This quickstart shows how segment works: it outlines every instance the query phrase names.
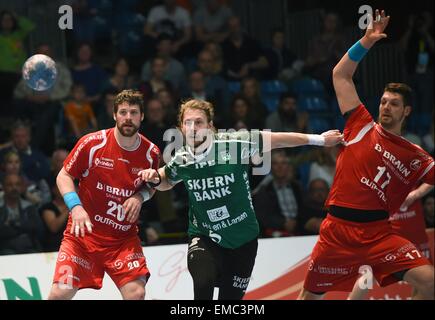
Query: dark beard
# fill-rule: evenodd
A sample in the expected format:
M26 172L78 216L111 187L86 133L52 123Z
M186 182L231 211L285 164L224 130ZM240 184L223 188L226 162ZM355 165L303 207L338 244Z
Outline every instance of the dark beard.
M284 119L286 120L284 121L292 122L296 121L296 112L294 110L286 111L279 109L278 112L283 120Z
M131 123L132 128L130 129L125 128L122 124L121 126L117 124L117 127L122 136L127 137L131 137L135 135L138 132L139 128L140 127L137 127L132 124ZM130 131L127 131L128 130Z

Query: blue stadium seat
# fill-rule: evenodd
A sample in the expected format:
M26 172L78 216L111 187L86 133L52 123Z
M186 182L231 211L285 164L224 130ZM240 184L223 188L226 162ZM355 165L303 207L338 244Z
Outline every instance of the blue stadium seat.
M89 0L87 1L89 9L96 9L98 15L103 15L103 16L107 15L111 15L113 11L113 1L109 0Z
M278 107L279 103L279 97L268 97L264 98L263 96L262 100L266 106L268 110L270 113L275 111Z
M315 134L319 134L326 131L333 129L329 119L325 117L319 116L310 116L309 121L309 126Z
M297 170L299 177L300 183L301 181L302 186L305 191L308 190L308 186L309 176L310 169L312 162L309 161L301 163L298 167Z
M145 18L142 14L136 13L126 12L122 12L115 15L115 24L117 29L124 32L127 32L132 30L140 32L143 32L143 27L145 22Z
M123 54L139 54L143 52L144 48L143 49L142 33L135 31L131 30L133 31L124 32L122 36L118 38L120 52Z
M283 93L287 91L288 89L285 83L284 83L279 80L271 80L269 81L261 81L260 85L262 94L264 96L270 95L279 96Z
M232 95L233 94L240 92L241 87L241 83L238 81L228 81L228 89Z
M325 90L323 84L318 80L306 77L299 80L292 82L291 87L292 91L296 93L298 95L313 96L318 97L324 97L325 95Z
M406 128L407 130L412 132L421 136L423 136L429 132L432 121L433 121L432 116L430 113L422 113L418 114L416 113L412 113L407 121Z
M99 39L106 39L111 38L111 27L109 23L110 19L106 17L98 15L93 18L93 22L95 27L95 37Z
M328 111L328 105L326 101L322 98L317 97L305 96L300 96L298 100L298 106L300 110L311 112L324 112Z
M330 128L333 129L337 129L341 131L343 131L345 124L345 120L343 116L338 114L336 114L334 120L334 128Z

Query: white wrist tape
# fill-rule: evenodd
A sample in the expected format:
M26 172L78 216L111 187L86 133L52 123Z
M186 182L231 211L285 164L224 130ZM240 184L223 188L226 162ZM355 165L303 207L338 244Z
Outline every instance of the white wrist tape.
M144 202L150 199L150 194L148 189L141 189L143 190L139 191L139 194L141 194L143 198L143 202Z
M308 143L309 145L324 146L325 144L325 137L321 135L313 134L307 134L308 139Z

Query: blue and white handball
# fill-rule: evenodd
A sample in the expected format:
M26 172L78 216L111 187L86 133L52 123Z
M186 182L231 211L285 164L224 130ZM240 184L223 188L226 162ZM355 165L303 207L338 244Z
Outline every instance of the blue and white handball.
M23 66L22 70L22 74L23 78L28 86L34 90L39 91L43 91L47 90L51 88L55 82L57 74L56 65L55 63L49 56L41 54L36 54L27 59Z

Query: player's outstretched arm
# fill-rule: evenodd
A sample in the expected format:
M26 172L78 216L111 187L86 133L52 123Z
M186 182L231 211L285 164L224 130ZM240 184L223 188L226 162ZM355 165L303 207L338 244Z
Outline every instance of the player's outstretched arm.
M77 238L80 234L83 238L85 234L85 227L88 232L92 234L92 228L93 226L90 220L89 216L83 207L81 202L75 190L74 179L63 167L57 176L56 181L57 185L71 214L72 222L71 226L70 233L75 235Z
M313 145L330 147L338 144L343 143L343 134L338 130L329 130L319 135L317 134L308 134L292 132L277 132L261 131L262 136L263 140L263 152L267 152L274 149L281 148L295 147L299 146L308 145Z
M426 184L428 183L423 183L417 188L409 193L407 197L403 203L400 209L405 210L410 206L417 200L423 198L423 197L434 189L434 185Z
M140 171L138 174L142 179L143 181L151 184L151 186L157 190L161 191L165 191L171 189L172 189L175 184L170 181L166 175L165 171L165 167L162 167L157 170L152 169L148 169Z
M384 31L388 24L390 17L385 15L385 11L383 9L380 14L378 9L376 10L374 20L370 15L369 18L370 23L363 38L353 45L334 68L333 71L333 83L341 113L344 114L360 105L361 103L352 79L357 67L359 63L371 47L378 41L388 36L384 32Z

